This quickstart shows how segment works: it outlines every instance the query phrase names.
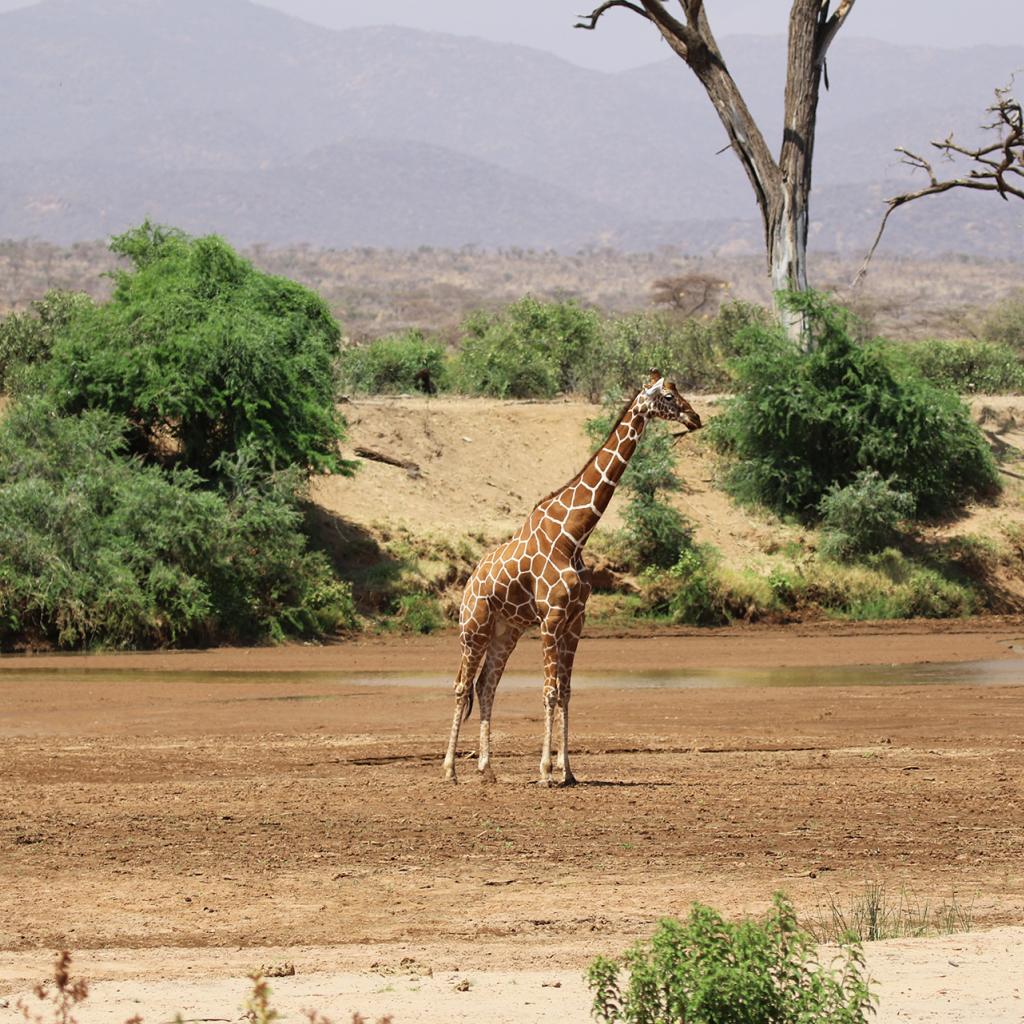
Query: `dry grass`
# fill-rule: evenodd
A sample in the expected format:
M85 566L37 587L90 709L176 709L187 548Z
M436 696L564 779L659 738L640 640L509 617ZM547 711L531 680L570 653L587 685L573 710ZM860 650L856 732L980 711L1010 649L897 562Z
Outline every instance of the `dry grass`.
M573 255L529 250L422 249L405 251L367 249L323 250L302 246L274 249L258 246L245 252L261 268L293 278L317 290L329 303L351 338L358 340L417 326L453 339L456 325L472 310L503 305L530 293L545 299L572 298L608 312L629 312L653 307L657 281L682 275L704 275L728 283L721 297L768 303L771 291L759 257L689 257L667 248L651 253L623 253L610 250L586 250ZM848 288L856 269L855 262L817 253L812 260L812 281L817 287L834 292L864 318L867 331L899 339L964 337L977 333L988 309L1020 287L1022 263L950 257L932 260L877 259L866 282L854 292ZM100 276L118 266L101 241L64 247L36 241L0 242L0 313L23 308L50 288L83 290L101 299L110 293L110 278Z
M968 932L972 930L974 918L974 898L966 903L954 890L949 898L937 902L912 895L904 888L894 892L883 882L872 881L865 884L863 892L843 902L836 893L828 893L811 918L805 925L818 942L836 943L850 934L862 942L898 938L911 938Z

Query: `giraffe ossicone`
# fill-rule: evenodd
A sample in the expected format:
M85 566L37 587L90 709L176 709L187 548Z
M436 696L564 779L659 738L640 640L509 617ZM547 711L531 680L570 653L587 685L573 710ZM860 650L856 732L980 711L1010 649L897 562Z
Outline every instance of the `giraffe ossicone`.
M490 724L495 692L508 659L522 633L530 626L540 624L544 666L543 694L545 721L539 780L545 786L552 782L552 737L555 708L560 710L562 727L558 764L565 785L575 784L569 761L569 707L573 661L583 627L585 606L592 590L582 556L584 545L606 509L648 423L655 418L684 424L690 431L701 428L701 419L671 381L667 384L660 373L653 369L649 380L630 401L602 445L570 482L539 501L517 533L481 558L466 586L460 610L461 663L454 683L455 709L444 765L445 779L457 781L455 761L460 726L472 710L475 692L480 716L479 774L487 781L495 780L490 762Z

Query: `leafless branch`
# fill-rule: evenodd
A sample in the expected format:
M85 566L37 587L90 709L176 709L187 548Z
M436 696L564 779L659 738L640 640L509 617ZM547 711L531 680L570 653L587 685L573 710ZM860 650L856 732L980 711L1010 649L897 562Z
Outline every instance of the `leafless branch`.
M986 109L995 116L990 122L982 126L986 131L1000 131L1000 138L990 144L973 148L956 143L952 134L942 141L933 141L929 144L946 160L953 161L956 156L966 157L975 163L960 175L940 180L930 160L903 147L896 147L903 163L928 175L929 183L926 187L894 196L886 201L887 206L874 241L851 285L856 286L867 272L868 266L880 242L890 215L898 208L914 200L960 188L995 192L1008 201L1011 196L1024 200L1024 114L1021 103L1012 96L1012 79L1010 85L995 90L995 103Z
M817 66L823 66L828 50L837 34L847 18L854 5L855 0L841 0L835 12L829 15L829 0L823 0L821 11L822 26L819 36L815 56L815 62Z
M589 19L589 24L582 21L576 23L573 27L588 30L594 30L600 17L610 9L617 7L625 8L651 21L647 12L641 7L627 0L607 0L588 15L577 15L582 19Z

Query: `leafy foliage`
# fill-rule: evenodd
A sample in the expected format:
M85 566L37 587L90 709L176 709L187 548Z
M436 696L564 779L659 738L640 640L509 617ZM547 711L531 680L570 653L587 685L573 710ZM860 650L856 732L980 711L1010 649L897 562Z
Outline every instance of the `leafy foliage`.
M111 250L131 260L134 269L117 272L113 298L106 304L79 308L55 334L43 388L71 415L91 409L105 410L130 423L132 450L148 458L168 458L209 478L221 456L244 449L254 452L265 469L293 465L313 470L346 471L336 452L343 426L334 406L334 365L340 332L326 305L313 293L290 281L258 272L217 237L192 239L179 232L146 224L112 240Z
M437 631L445 626L445 617L439 601L432 595L420 592L414 592L403 596L398 600L398 609L394 621L398 628L408 632L427 634Z
M1024 289L1017 292L996 305L988 314L982 324L981 332L983 337L992 342L1013 347L1019 352L1024 352Z
M627 391L654 366L665 368L681 390L717 390L730 388L732 380L727 361L736 354L735 338L752 325L768 326L771 321L764 309L742 302L732 302L723 306L718 316L710 320L681 319L662 313L642 313L607 319L605 323L601 346L592 351L591 360L581 375L582 390L594 399L608 392Z
M287 634L314 635L355 624L349 587L335 580L324 556L309 552L298 528L297 479L259 477L243 455L225 470L226 487L214 492L191 469L166 470L125 456L125 422L107 411L89 410L77 416L58 415L44 398L32 397L18 402L0 424L0 644L47 642L60 646L146 646L217 638L242 641L281 639Z
M663 919L649 943L637 944L618 961L600 957L588 969L588 983L594 994L593 1015L606 1024L727 1024L864 1024L875 1003L864 970L864 959L859 942L844 937L832 965L818 963L814 938L799 927L791 904L780 894L775 894L773 906L762 922L727 923L714 909L695 903L686 921Z
M959 396L925 381L878 345L857 345L850 337L847 314L813 293L789 296L789 305L806 313L815 342L812 352L804 355L777 329L751 328L740 338L744 348L734 367L740 392L708 430L719 447L736 458L727 482L734 494L745 500L762 503L779 512L814 519L823 494L833 485L846 486L864 469L874 469L913 496L916 515L939 513L967 499L997 489L998 479L993 457Z
M668 571L667 576L675 585L671 587L666 610L672 621L697 626L713 626L725 624L730 618L728 604L723 598L722 587L710 552L705 549L691 547L681 551L676 562Z
M852 482L843 488L833 484L818 504L823 527L820 549L825 556L839 560L848 560L858 555L879 551L892 545L898 539L901 523L914 513L914 499L894 485L893 481L884 479L876 470L864 470L857 474Z
M904 360L923 377L940 386L962 392L995 394L1024 392L1024 339L1016 350L1006 343L975 341L937 341L915 342L892 346L893 355Z
M446 387L447 371L444 346L440 342L428 339L420 331L409 331L404 334L377 339L364 346L348 348L342 351L339 372L341 385L355 391L371 393L425 392L433 393Z
M456 385L461 391L504 398L552 397L556 392L576 389L578 369L587 363L592 352L598 346L600 321L596 312L582 309L573 303L545 303L528 296L496 313L480 312L469 317L464 324L465 338L452 370Z
M85 294L55 291L49 291L42 299L31 303L31 313L12 314L0 321L0 391L10 391L15 377L20 371L44 361L49 357L56 335L79 313L92 307L92 300Z

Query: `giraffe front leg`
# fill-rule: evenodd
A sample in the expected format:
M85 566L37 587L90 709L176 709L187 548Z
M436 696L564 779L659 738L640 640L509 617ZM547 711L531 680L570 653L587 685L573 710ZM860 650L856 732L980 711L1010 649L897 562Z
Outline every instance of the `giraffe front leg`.
M546 787L552 786L552 749L553 727L557 695L556 686L546 680L544 689L545 723L543 743L540 764L540 774L539 785Z
M547 787L552 783L552 747L554 716L558 700L559 633L560 619L543 622L541 636L544 661L544 685L543 696L545 712L544 734L540 766L540 785Z
M574 619L559 645L558 699L561 721L561 739L557 767L563 774L563 786L576 786L576 779L570 767L569 758L569 706L571 694L571 677L575 654L583 627L584 617L582 610Z

